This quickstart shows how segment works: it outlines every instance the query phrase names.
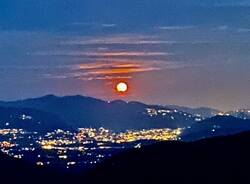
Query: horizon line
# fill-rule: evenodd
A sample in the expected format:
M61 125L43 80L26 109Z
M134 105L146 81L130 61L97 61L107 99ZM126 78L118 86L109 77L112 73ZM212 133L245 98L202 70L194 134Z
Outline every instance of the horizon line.
M220 109L214 107L206 106L188 106L184 105L170 104L152 104L140 101L134 100L130 100L128 101L120 99L108 100L103 99L95 97L78 94L72 95L60 95L50 94L46 94L44 95L43 95L35 97L28 97L19 99L9 100L0 100L0 102L7 103L15 102L20 101L31 100L43 98L48 97L64 98L67 97L79 97L90 98L96 100L102 101L108 103L110 103L118 101L122 101L126 103L134 103L132 102L140 103L145 105L154 106L162 106L160 107L174 106L188 108L193 109L197 109L206 108L222 112L226 112L235 111L235 110L224 111ZM248 109L246 108L239 108L242 109ZM238 110L240 109L235 109Z

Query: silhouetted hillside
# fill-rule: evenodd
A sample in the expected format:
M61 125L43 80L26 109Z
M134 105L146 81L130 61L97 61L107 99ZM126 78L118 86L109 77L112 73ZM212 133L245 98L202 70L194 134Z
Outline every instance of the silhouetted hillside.
M221 111L216 109L205 107L193 108L182 106L172 105L168 105L165 107L173 109L177 109L177 110L189 113L194 115L198 115L204 118L209 118L214 116L221 112Z
M239 110L227 112L226 114L230 114L232 116L239 118L246 119L250 119L250 109L239 109Z
M104 127L118 131L122 130L135 129L162 128L177 128L192 125L195 121L195 117L190 114L172 110L161 106L149 105L137 102L125 102L120 100L118 101L108 102L88 97L80 96L74 96L58 97L51 95L49 95L44 97L13 102L0 102L1 106L9 107L30 108L52 113L56 115L73 127L77 128L82 127L91 127L95 128Z
M231 116L214 116L216 117L209 118L202 121L198 123L193 124L191 127L185 130L184 131L182 135L182 139L187 141L188 140L195 140L224 135L230 135L246 131L250 131L250 120L248 119L244 119L238 118Z
M0 128L3 129L24 129L27 131L36 131L40 133L45 132L46 132L57 129L69 129L70 127L58 117L55 115L51 113L37 110L28 108L20 108L0 107Z

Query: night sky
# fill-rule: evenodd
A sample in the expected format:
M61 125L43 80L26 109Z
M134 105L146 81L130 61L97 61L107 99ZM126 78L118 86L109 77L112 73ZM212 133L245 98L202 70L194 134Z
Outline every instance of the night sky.
M119 99L140 101L152 104L173 104L191 106L207 106L227 110L250 107L250 0L188 0L65 0L0 0L0 100L11 100L42 96L47 94L64 95L74 95L79 94L109 100ZM121 81L126 82L129 86L129 92L121 96L114 91L115 85Z

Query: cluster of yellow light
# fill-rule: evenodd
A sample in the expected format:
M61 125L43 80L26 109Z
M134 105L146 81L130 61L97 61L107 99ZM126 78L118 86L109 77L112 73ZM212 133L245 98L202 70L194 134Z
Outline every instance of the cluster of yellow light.
M48 144L41 147L46 150L51 150L55 148L54 146Z
M37 142L41 145L41 146L43 149L48 150L80 150L81 152L82 148L81 147L77 147L71 146L77 143L73 138L72 140L68 138L60 138L56 137L58 138L50 140L43 139L40 141Z
M173 129L175 130L169 129L155 129L136 131L128 131L124 133L115 134L111 134L109 130L103 129L95 130L97 129L81 129L78 135L77 136L77 140L82 141L88 138L92 138L97 141L121 143L130 142L141 140L157 140L161 141L172 140L177 140L182 131L181 127L178 129Z
M23 131L22 129L0 129L0 135L16 134L17 134Z
M79 133L77 134L76 139L81 142L84 141L86 141L86 139L92 139L96 141L103 142L114 142L114 134L111 133L110 130L102 128L97 129L89 128L81 128L83 129L79 129Z
M11 148L15 146L16 145L9 142L5 141L2 142L0 142L0 148Z
M142 140L148 140L165 141L174 140L178 140L179 137L182 131L181 127L177 129L172 130L170 129L156 129L137 131L129 131L125 133L120 133L116 138L116 142L119 143L132 142Z
M40 143L41 146L45 149L51 149L55 146L64 146L74 144L77 142L71 140L65 139L59 139L57 140L42 140Z
M98 129L88 128L83 128L78 130L80 131L73 137L69 139L65 138L58 138L51 140L42 140L39 142L42 148L46 150L54 150L63 151L72 150L85 151L89 149L82 144L92 143L94 141L98 141L97 146L100 149L110 149L111 147L104 144L105 143L125 143L143 140L151 140L162 141L177 140L182 132L182 128L174 129L155 129L135 131L128 131L124 133L112 133L110 130L102 128ZM96 148L96 147L92 147L91 150Z

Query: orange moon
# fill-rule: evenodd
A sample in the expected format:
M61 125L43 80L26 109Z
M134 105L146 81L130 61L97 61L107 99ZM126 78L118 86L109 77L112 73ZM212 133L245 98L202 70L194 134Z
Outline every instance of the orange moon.
M121 93L123 93L127 91L128 90L128 86L125 82L121 82L116 85L116 90Z

